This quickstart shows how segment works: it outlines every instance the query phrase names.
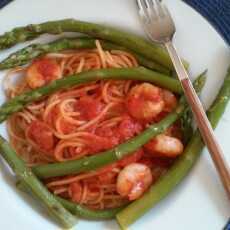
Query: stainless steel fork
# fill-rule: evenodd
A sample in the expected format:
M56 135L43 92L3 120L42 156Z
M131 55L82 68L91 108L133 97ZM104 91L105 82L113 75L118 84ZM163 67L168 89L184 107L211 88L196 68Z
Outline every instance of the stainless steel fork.
M183 65L181 60L172 42L173 37L176 31L175 25L173 20L166 6L164 6L157 0L137 0L137 4L139 9L139 12L145 31L150 39L153 41L164 45L168 51L174 66L188 102L190 105L194 115L197 124L203 138L207 146L219 174L228 196L230 199L230 171L226 162L224 159L222 151L218 143L208 119L200 101L194 89L190 80L187 72Z

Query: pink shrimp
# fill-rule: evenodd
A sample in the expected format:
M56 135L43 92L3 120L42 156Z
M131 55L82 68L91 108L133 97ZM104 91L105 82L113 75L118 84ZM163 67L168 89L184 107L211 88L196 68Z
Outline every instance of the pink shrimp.
M48 83L53 80L60 78L61 74L61 69L60 67L54 60L46 58L44 58L36 60L28 67L26 75L26 80L28 84L32 89L40 87Z
M145 121L149 122L153 120L159 113L163 111L164 106L164 102L162 93L162 89L151 84L147 83L143 83L141 84L136 86L131 89L126 100L126 106L128 111L130 115L138 120Z
M119 174L117 180L116 187L117 191L121 196L130 199L128 200L133 200L137 199L148 189L152 182L152 176L150 168L147 165L139 163L132 163L123 168L121 172Z

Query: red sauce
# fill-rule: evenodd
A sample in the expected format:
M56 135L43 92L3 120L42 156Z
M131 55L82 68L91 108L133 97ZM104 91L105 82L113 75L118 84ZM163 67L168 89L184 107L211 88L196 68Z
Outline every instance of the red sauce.
M98 178L100 182L101 183L106 184L115 183L117 174L111 170L111 171L106 172L99 175L98 174Z

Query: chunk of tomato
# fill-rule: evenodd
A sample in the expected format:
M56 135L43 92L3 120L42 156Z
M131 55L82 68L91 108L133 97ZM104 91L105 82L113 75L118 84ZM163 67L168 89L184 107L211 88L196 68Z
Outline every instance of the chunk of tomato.
M81 119L86 120L90 120L94 118L99 115L102 110L104 106L102 102L100 100L96 100L88 96L84 96L79 99L79 101L77 101L75 105L75 109L80 112L80 115Z
M95 153L106 150L113 148L117 143L117 139L103 137L95 136L91 138L90 139L90 147L89 145L90 151L91 153Z
M54 143L55 141L54 136L51 130L47 124L41 121L37 120L34 121L33 120L27 129L27 135L40 149L44 151L48 154L50 154L50 152L54 147Z
M71 184L70 185L68 191L70 197L73 202L79 203L81 201L82 193L82 187L80 183L81 182L75 182Z
M133 137L137 134L141 132L143 128L141 124L141 123L138 122L134 120L134 119L127 115L128 116L124 116L124 117L118 128L118 133L120 137L120 140L123 141L127 140Z

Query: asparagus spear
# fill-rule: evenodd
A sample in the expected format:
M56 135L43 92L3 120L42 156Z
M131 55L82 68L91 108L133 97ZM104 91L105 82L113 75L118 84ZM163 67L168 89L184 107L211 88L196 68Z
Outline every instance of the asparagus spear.
M180 118L186 108L186 102L184 97L182 97L179 104L175 110L158 123L153 124L143 132L137 136L131 139L124 143L119 145L113 149L104 152L99 154L77 160L70 161L59 163L55 163L44 165L37 166L33 167L33 170L36 175L41 178L45 178L65 175L82 172L91 171L104 166L108 164L112 163L135 151L146 143L152 138L157 135L163 132L178 119ZM206 79L205 75L201 75L194 81L194 87L198 93L199 93L204 85Z
M108 151L103 154L97 155L90 158L86 158L82 160L82 164L80 161L72 161L74 164L65 165L67 163L72 163L68 162L64 163L64 167L61 164L61 167L53 167L55 165L48 165L52 167L50 168L45 166L42 168L34 168L35 173L36 173L42 177L46 177L46 173L51 176L56 175L63 175L77 171L92 170L119 159L127 154L132 152L148 141L152 136L164 131L171 124L181 115L185 107L185 101L186 100L182 99L180 104L174 112L167 116L164 120L159 123L155 125L150 126L149 129L144 132L139 136L117 147L113 150ZM50 202L55 202L55 198L60 201L63 205L73 213L81 216L86 218L90 218L103 219L112 218L121 208L115 209L102 211L97 213L84 207L77 205L65 200L56 197L51 195L42 185L36 178L30 170L26 168L23 161L19 158L14 151L4 139L0 137L0 148L3 152L2 151L2 155L11 166L20 179L20 184L28 190L31 191L41 199L48 205L50 205ZM200 84L195 84L195 88L199 91L204 80L205 80L204 76L200 76L199 80ZM80 165L80 169L76 166ZM59 209L54 209L54 211L57 210L59 211ZM63 170L60 173L60 169ZM60 212L56 213L59 214Z
M120 211L126 206L125 204L120 207L108 209L100 210L93 210L88 208L84 206L73 202L63 198L54 195L57 200L68 210L74 215L76 215L83 218L90 219L98 220L109 219L114 218L116 214ZM23 182L19 180L16 184L16 187L22 191L26 192L31 193L31 191L29 191Z
M94 155L77 160L68 161L60 163L54 163L43 165L39 165L32 168L34 173L40 178L46 178L67 175L75 173L79 173L83 172L92 171L121 159L127 155L131 154L146 143L152 138L157 135L163 132L178 119L179 119L183 112L186 106L185 99L180 104L175 110L175 111L171 113L166 117L158 123L153 124L143 132L137 136L119 145L113 149Z
M72 19L65 19L63 20L51 21L39 24L34 24L23 27L16 28L11 31L4 34L0 36L0 49L8 48L18 43L33 39L37 37L42 34L48 33L49 34L60 34L63 32L78 32L86 34L93 37L102 39L110 41L123 46L154 61L171 70L173 70L173 66L169 56L165 50L161 47L155 44L151 43L144 39L138 36L113 28L105 26L87 22L80 21Z
M186 148L183 154L177 160L172 167L157 183L152 186L148 192L144 194L141 198L137 200L128 206L123 210L117 214L116 218L123 230L133 223L142 216L149 210L165 197L179 184L188 173L197 160L201 153L204 145L202 138L198 130L194 134L192 138ZM209 109L207 113L208 117L213 128L217 126L219 120L224 112L230 98L230 68L222 86L215 100L212 105Z
M8 143L5 139L0 136L0 146L1 154L6 161L10 166L17 176L24 184L33 194L48 210L51 215L56 218L56 219L62 226L66 228L70 228L74 226L76 222L76 218L63 207L56 199L41 183L29 168L27 168L24 162L18 157L16 153Z
M182 116L180 120L181 122L181 127L183 135L183 143L186 145L191 138L193 134L193 129L192 125L193 121L193 115L190 107L187 107ZM199 93L204 86L206 79L205 75L206 77L207 70L203 71L205 72L202 72L194 83L195 85L196 83L195 88L199 88Z
M88 219L94 219L98 220L105 219L110 219L115 217L115 215L125 207L125 205L121 206L121 207L109 209L101 210L92 210L85 207L72 202L62 198L56 196L56 199L67 209L74 215L75 215Z
M74 49L91 48L95 48L95 39L84 37L79 38L64 38L51 42L47 44L33 44L28 46L13 53L5 59L0 63L0 69L6 69L26 64L30 61L42 55L53 52L59 52L63 50ZM132 52L127 49L123 47L107 41L100 40L100 43L104 49L111 50L122 50L130 52L135 56L139 64L146 67L150 69L156 70L159 72L169 74L169 70L166 68L132 51Z
M137 67L135 68L119 68L103 69L84 72L57 80L53 81L49 85L30 91L17 96L5 103L0 107L0 122L4 121L7 117L13 113L21 110L29 103L38 100L42 97L55 92L58 90L68 88L72 86L98 80L119 79L130 79L134 80L147 81L177 93L181 93L182 91L179 81L162 74L149 70L143 67Z

